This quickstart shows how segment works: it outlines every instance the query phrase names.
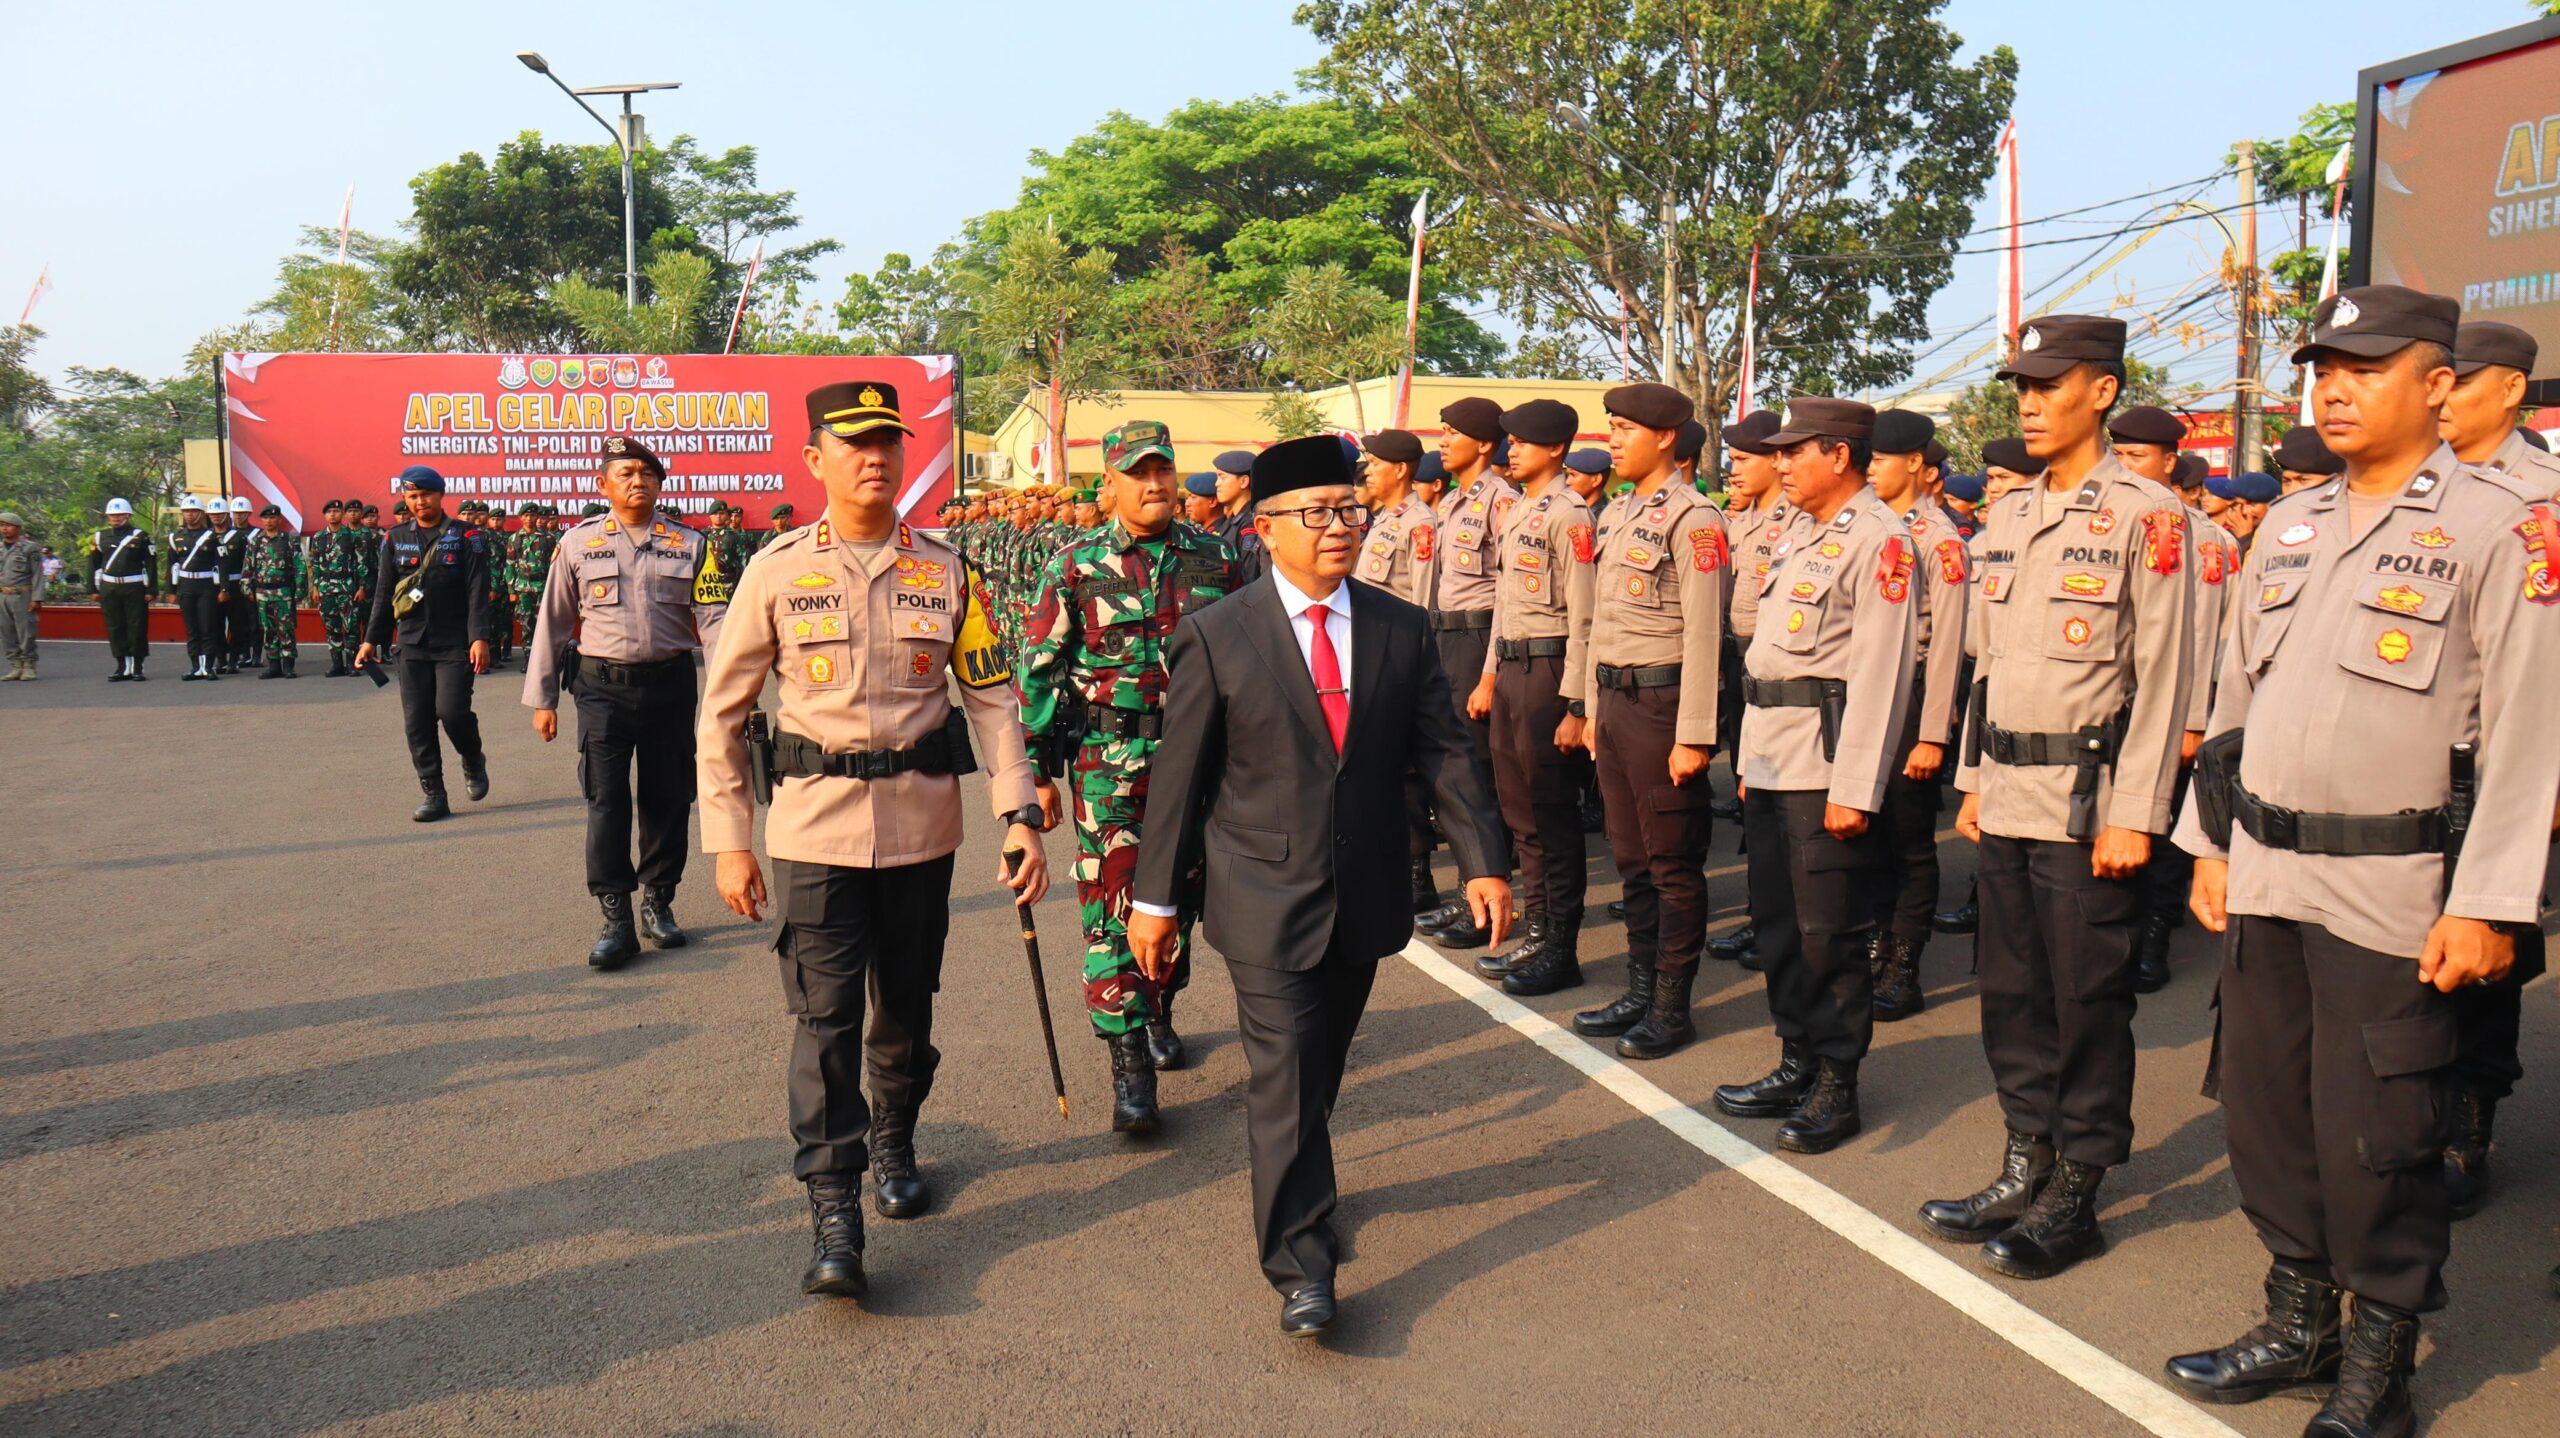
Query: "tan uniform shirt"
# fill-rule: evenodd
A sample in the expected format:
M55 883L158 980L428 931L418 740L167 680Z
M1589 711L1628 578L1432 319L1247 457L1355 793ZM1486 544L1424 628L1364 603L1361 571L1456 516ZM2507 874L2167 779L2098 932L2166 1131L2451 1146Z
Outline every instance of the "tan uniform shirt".
M716 576L704 588L708 540L688 527L654 519L645 531L631 529L610 516L597 516L565 530L554 550L532 635L528 639L528 668L521 701L527 708L557 709L561 656L573 644L586 657L618 663L648 663L672 658L699 646L706 651L715 649L724 611Z
M2135 475L2107 455L2049 518L2044 483L2022 486L1991 507L1975 546L1982 576L1974 588L1966 635L1989 689L1984 719L2008 731L2066 734L2128 714L2119 753L2096 793L2099 824L2156 835L2167 833L2193 679L2193 559L2184 506L2169 489ZM2070 766L1975 763L1968 743L1956 787L1978 795L1982 830L2010 838L2069 842L2070 793L2078 773Z
M2375 814L2440 807L2450 797L2449 746L2476 741L2480 793L2448 896L2442 857L2305 855L2265 849L2235 824L2229 851L2228 910L2319 925L2352 944L2414 958L2438 915L2532 923L2538 912L2550 820L2560 788L2560 750L2548 726L2560 706L2560 542L2527 506L2549 502L2513 476L2461 465L2441 446L2360 540L2350 536L2343 478L2283 499L2271 509L2240 572L2211 733L2247 726L2241 782L2260 801L2305 812ZM2176 837L2196 855L2218 857L2191 802Z
M1970 551L1950 516L1932 500L1920 499L1903 517L1917 551L1922 597L1914 616L1914 660L1920 694L1917 727L1903 741L1905 747L1921 742L1952 744L1955 718L1962 698L1957 688L1963 666L1965 621L1970 599Z
M2220 645L2228 621L2231 578L2240 566L2241 548L2236 537L2196 506L2186 506L2188 529L2195 549L2194 654L2186 730L2199 733L2205 729L2213 700Z
M1825 762L1820 710L1810 707L1746 707L1740 736L1742 781L1748 787L1778 791L1827 790L1830 802L1872 814L1879 811L1889 779L1902 765L1901 732L1914 677L1910 658L1920 559L1904 521L1867 488L1861 488L1828 523L1817 524L1808 513L1792 522L1759 589L1763 618L1744 656L1747 675L1762 680L1818 678L1845 682L1845 707L1832 760Z
M2511 433L2482 466L2516 478L2527 488L2545 498L2560 494L2560 458L2535 448L2517 434Z
M1732 585L1727 625L1738 642L1747 645L1754 636L1762 585L1773 568L1778 551L1801 515L1780 496L1764 507L1729 517L1728 528L1736 573Z
M1597 527L1593 601L1578 617L1579 694L1596 697L1596 666L1643 668L1678 665L1681 673L1674 742L1706 749L1716 745L1724 615L1731 574L1730 553L1722 515L1691 487L1673 480L1646 497L1631 493L1607 502Z
M1437 516L1417 495L1409 493L1395 509L1375 518L1362 547L1357 569L1359 578L1408 602L1427 606L1429 595L1426 583L1436 548Z
M1497 527L1503 514L1521 497L1514 487L1488 469L1464 490L1452 489L1438 502L1434 550L1423 592L1431 597L1427 607L1442 612L1486 611L1495 608L1494 565Z
M956 549L901 523L887 544L869 555L835 539L827 520L778 536L752 559L733 593L708 674L697 734L702 844L709 853L749 849L755 828L743 720L770 673L780 681L773 726L817 742L829 754L911 748L941 729L951 706L947 677L956 678L995 815L1001 816L1034 802L1035 790L1006 664L977 584ZM775 858L869 869L908 865L954 853L963 837L957 777L911 772L876 780L821 776L784 779L777 785L766 825L766 848Z
M1589 510L1558 474L1535 499L1523 497L1501 515L1492 556L1497 579L1492 633L1496 641L1563 637L1569 641L1559 691L1567 700L1584 699L1580 659L1573 649L1574 615L1588 615L1592 594L1594 534ZM1499 660L1496 645L1487 646L1484 673L1493 673Z

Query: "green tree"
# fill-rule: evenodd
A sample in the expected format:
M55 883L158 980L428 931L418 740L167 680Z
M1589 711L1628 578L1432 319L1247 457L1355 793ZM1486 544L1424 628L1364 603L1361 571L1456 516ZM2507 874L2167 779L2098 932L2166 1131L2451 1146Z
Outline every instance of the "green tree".
M300 233L300 249L279 261L275 290L249 310L246 320L207 335L190 354L190 368L207 367L226 351L315 352L379 352L406 348L399 297L391 288L384 269L402 243L360 230L349 232L347 264L338 264L336 231L324 226L305 226Z
M50 382L30 364L30 356L43 331L31 325L22 324L0 329L0 432L32 439L38 417L54 403Z
M2021 433L2014 386L2004 381L1985 379L1961 390L1938 425L1937 436L1949 451L1949 467L1956 472L1979 473L1983 466L1982 447L1992 440L2017 437ZM2143 405L2173 407L2179 402L2169 389L2166 368L2128 357L2126 379L2117 404L2118 410Z
M1354 384L1355 427L1365 434L1371 428L1356 380L1393 370L1403 354L1402 320L1391 299L1360 284L1338 265L1329 264L1292 274L1260 322L1259 331L1271 354L1270 366L1277 376L1305 385Z
M978 305L980 338L1004 358L995 379L999 388L1011 394L1036 389L1044 424L1052 483L1066 478L1063 431L1066 405L1074 399L1099 397L1111 380L1110 351L1099 332L1110 306L1111 256L1103 250L1074 250L1053 229L1019 229L1006 244Z
M1728 409L1737 377L1739 295L1754 241L1764 246L1758 320L1765 383L1830 391L1888 382L1903 375L1991 170L1994 133L2012 103L2017 59L2005 46L1960 64L1961 38L1940 22L1941 0L1639 0L1617 5L1557 5L1548 0L1478 0L1464 7L1420 6L1405 0L1312 0L1296 13L1331 48L1320 72L1337 94L1376 94L1418 158L1458 196L1448 259L1487 280L1525 330L1579 327L1613 337L1623 305L1641 369L1686 387L1710 413ZM1666 243L1679 271L1669 294L1662 283ZM1667 236L1658 219L1668 190L1677 220ZM1564 114L1564 105L1588 118L1588 134Z
M714 291L714 261L708 256L687 251L657 254L645 268L647 299L636 309L627 308L621 286L608 288L576 275L554 285L548 298L574 325L591 347L616 352L644 354L689 353L715 346L723 314Z
M132 502L141 521L151 525L184 485L184 440L213 434L213 397L209 373L150 382L128 371L74 366L60 386L49 386L25 426L0 427L0 507L15 510L28 520L31 533L72 560L80 536L98 525L105 500L120 496ZM25 365L37 331L20 326L4 333L19 339L15 363Z
M1273 431L1276 439L1286 440L1326 432L1331 427L1320 407L1304 393L1296 390L1285 389L1272 392L1260 408L1259 416Z
M1165 240L1157 266L1138 278L1115 287L1113 335L1121 354L1119 367L1129 382L1146 387L1191 390L1248 389L1257 385L1269 358L1269 348L1258 332L1252 308L1223 287L1207 259L1178 238Z

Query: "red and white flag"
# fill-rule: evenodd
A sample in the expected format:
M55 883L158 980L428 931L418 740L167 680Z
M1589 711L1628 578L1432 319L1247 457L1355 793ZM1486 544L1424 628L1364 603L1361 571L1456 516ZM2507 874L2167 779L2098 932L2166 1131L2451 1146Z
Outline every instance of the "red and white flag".
M1412 214L1413 243L1409 275L1405 356L1398 379L1394 407L1393 427L1402 429L1407 423L1418 333L1418 310L1429 192L1427 186L1418 198Z
M1755 241L1750 262L1745 308L1742 316L1740 357L1735 416L1735 423L1740 423L1748 414L1756 381L1756 294L1760 245Z
M764 240L760 236L745 277L724 345L723 354L731 353L753 286L759 274Z
M1999 171L1998 188L2000 208L2001 258L1998 285L1997 315L2000 332L2014 347L2022 322L2022 289L2020 243L2020 188L2017 126L2014 117L2005 125L1997 145Z
M2332 217L2318 299L2325 300L2337 292L2342 210L2347 178L2351 163L2352 146L2341 146L2327 167L2325 177L2333 188ZM2302 368L2299 422L2305 425L2314 424L2311 369L2307 365Z
M49 263L41 269L22 310L19 326L23 327L27 324L38 301L51 287L49 279Z
M353 187L352 183L343 202L338 228L338 263L343 266L347 261L351 223Z

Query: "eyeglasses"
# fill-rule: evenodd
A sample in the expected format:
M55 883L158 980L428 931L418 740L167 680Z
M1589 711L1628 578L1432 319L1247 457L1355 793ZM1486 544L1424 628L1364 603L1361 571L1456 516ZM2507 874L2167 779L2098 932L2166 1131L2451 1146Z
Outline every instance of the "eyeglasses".
M1317 505L1281 510L1257 510L1258 514L1275 516L1282 515L1296 516L1308 529L1320 531L1331 527L1337 520L1345 526L1354 529L1365 528L1371 519L1372 509L1364 504Z

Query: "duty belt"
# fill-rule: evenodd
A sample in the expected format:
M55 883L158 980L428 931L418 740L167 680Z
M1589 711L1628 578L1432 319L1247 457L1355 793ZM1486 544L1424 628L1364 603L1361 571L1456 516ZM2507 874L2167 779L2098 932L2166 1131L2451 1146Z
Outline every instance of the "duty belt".
M1518 640L1495 640L1496 658L1506 661L1561 657L1567 652L1567 639L1561 636Z
M1089 708L1086 717L1086 731L1092 735L1127 738L1161 739L1163 731L1163 717L1160 711L1138 711L1107 707Z
M2336 856L2394 856L2447 853L2450 833L2445 809L2407 810L2389 814L2310 813L2267 804L2235 782L2231 787L2234 820L2264 847L2291 853Z
M1454 610L1432 612L1428 618L1431 630L1442 632L1490 629L1493 619L1492 609Z
M1646 667L1631 667L1600 664L1595 666L1595 682L1599 688L1611 690L1634 690L1677 686L1681 681L1682 666L1678 664Z
M1844 680L1813 678L1762 680L1746 674L1743 680L1743 695L1746 706L1766 708L1820 708L1838 692L1845 692Z
M102 573L96 577L98 583L144 584L149 582L150 575L119 575Z
M217 580L221 577L218 570L195 570L179 569L173 571L173 578L195 580Z
M788 731L777 731L774 738L775 773L784 777L838 777L877 781L904 773L949 774L953 769L947 736L940 730L910 748L830 753L815 741Z
M662 676L679 665L690 666L691 656L687 654L654 661L617 661L605 660L581 653L579 657L579 668L582 673L616 683L638 683Z
M2097 803L2101 772L2115 764L2122 739L2124 718L2121 714L2117 719L2067 732L2032 733L2006 730L1984 719L1980 729L1982 754L1994 762L2011 766L2061 766L2076 770L2066 813L2066 833L2073 841L2094 841L2100 830Z

